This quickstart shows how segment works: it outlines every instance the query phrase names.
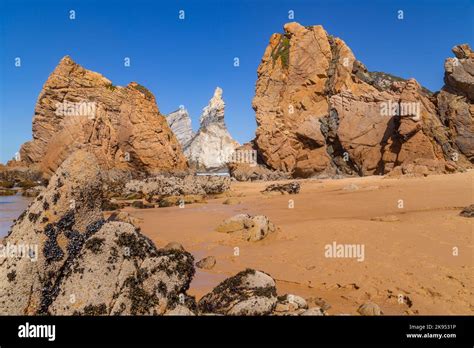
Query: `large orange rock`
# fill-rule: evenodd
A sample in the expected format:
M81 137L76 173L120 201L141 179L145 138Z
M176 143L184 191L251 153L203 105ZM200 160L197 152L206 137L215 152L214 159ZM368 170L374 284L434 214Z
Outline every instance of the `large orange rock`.
M133 82L125 87L115 86L109 80L98 73L85 69L66 56L60 62L46 82L38 98L33 119L33 140L24 144L20 149L21 161L26 165L36 167L48 176L55 171L68 156L78 148L82 148L94 154L102 168L109 169L113 168L128 169L143 172L163 171L185 169L188 165L178 142L164 118L160 113L153 94L144 87Z
M385 174L404 163L437 163L432 169L438 171L445 163L453 160L453 153L457 153L454 163L449 164L450 168L470 165L463 152L459 151L459 146L451 141L449 129L441 122L438 114L436 97L413 79L406 80L387 74L368 71L362 63L356 60L351 50L341 39L330 36L321 26L304 27L297 23L289 23L284 26L284 34L273 34L258 69L258 77L253 105L258 125L256 133L255 144L266 165L273 169L289 172L295 176L309 176L322 173L329 174L358 175ZM472 129L467 131L472 138Z

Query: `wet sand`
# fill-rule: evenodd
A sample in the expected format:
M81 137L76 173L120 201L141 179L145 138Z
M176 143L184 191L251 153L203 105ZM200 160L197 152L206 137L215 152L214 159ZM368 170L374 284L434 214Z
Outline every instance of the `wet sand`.
M473 220L459 216L460 209L474 202L473 191L474 170L466 173L415 178L396 178L370 177L335 180L300 180L302 190L296 195L267 196L259 193L270 182L232 183L232 195L240 195L241 205L223 205L224 198L208 200L208 204L195 204L178 207L147 209L126 208L133 216L143 219L140 225L143 233L149 237L160 247L172 241L179 242L198 259L211 255L217 258L217 265L210 271L198 270L188 293L199 298L224 279L248 267L265 271L277 280L279 294L292 293L309 299L322 298L331 304L328 314L355 314L359 305L369 299L379 304L384 314L473 314ZM233 235L219 233L214 230L223 220L238 213L265 214L282 230L258 242L246 242ZM364 244L365 257L362 263L353 258L325 258L325 245L334 243ZM453 248L458 248L458 256L453 255ZM289 200L294 200L294 207L290 208ZM383 221L370 220L381 217ZM399 303L399 296L403 297L403 302ZM404 208L399 208L402 199ZM236 247L240 254L235 256Z
M0 196L0 240L6 236L15 219L17 219L21 214L28 206L32 199L32 198L22 196L18 194L11 196Z

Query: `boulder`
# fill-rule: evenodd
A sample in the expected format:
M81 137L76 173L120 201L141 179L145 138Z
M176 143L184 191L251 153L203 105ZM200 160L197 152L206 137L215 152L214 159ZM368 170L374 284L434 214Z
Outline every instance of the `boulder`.
M158 250L151 241L139 233L138 229L132 225L114 218L104 221L101 209L103 200L101 170L95 156L83 149L73 153L58 169L51 179L47 188L41 193L16 222L2 243L19 246L26 252L8 256L0 261L0 315L36 315L40 314L63 315L77 315L162 314L178 305L183 305L192 309L195 304L186 292L194 274L194 258L184 250Z
M276 232L278 230L273 223L269 221L267 217L262 215L252 216L245 214L239 214L223 221L216 229L217 232L226 233L234 233L239 232L244 240L249 241L258 241L264 239L268 234Z
M370 301L363 304L359 307L357 311L360 315L365 316L378 316L382 314L383 314L380 308L376 303Z
M263 272L250 269L247 269L225 280L212 290L212 292L202 297L198 304L198 308L201 313L209 313L227 315L266 315L272 312L277 302L275 282L269 275Z
M300 190L300 184L296 182L289 182L291 183L281 184L273 184L266 187L262 192L263 193L270 193L275 192L283 194L298 194Z
M204 269L208 270L213 268L215 266L216 262L216 260L214 256L209 256L207 257L206 257L196 263L196 267L201 268L199 269Z
M278 297L278 301L274 311L277 314L289 314L293 313L298 314L298 312L303 312L308 309L308 305L305 299L299 296L290 294L286 294Z

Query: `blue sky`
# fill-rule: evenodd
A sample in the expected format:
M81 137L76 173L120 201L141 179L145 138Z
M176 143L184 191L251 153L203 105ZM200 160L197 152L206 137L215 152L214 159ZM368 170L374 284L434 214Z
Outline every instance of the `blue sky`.
M473 0L391 1L316 1L243 0L239 1L151 1L137 0L115 1L44 1L0 0L0 162L5 162L13 156L23 142L31 139L31 123L38 94L47 78L62 57L67 54L87 69L99 72L119 86L136 80L154 93L161 112L166 114L184 105L191 114L194 128L198 128L200 112L211 97L216 86L223 88L226 105L226 122L231 133L241 144L253 138L256 126L254 113L251 106L256 80L256 71L271 34L282 31L283 24L292 20L288 19L288 11L293 9L296 21L304 25L322 24L329 33L342 38L351 48L356 56L372 71L383 71L406 78L413 77L430 90L439 90L443 84L443 65L445 58L452 56L451 48L458 43L473 43ZM21 58L22 66L17 69L14 65L15 56ZM131 57L131 68L124 67L124 57ZM76 10L76 20L69 20L69 10ZM404 10L404 20L397 19L397 10ZM234 57L240 58L240 67L233 67ZM180 10L185 10L185 20L180 20L178 16Z

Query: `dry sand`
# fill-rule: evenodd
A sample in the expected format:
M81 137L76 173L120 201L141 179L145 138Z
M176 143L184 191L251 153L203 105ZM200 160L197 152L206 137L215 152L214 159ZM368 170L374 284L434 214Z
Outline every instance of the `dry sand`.
M386 178L377 176L336 180L301 180L301 194L293 195L266 196L259 192L270 182L248 183L233 183L232 195L242 195L239 205L223 205L224 198L208 200L208 204L191 204L183 208L125 209L134 216L143 219L140 225L143 233L149 237L160 247L171 241L179 242L199 260L212 254L218 261L211 271L198 270L189 292L199 298L224 279L248 267L264 271L276 279L279 294L292 293L309 299L322 298L331 304L328 314L355 314L359 305L369 299L379 304L384 314L473 314L472 294L473 284L473 219L458 216L461 208L473 203L473 188L474 170L466 173L415 178ZM239 213L265 214L282 230L258 242L244 242L236 236L216 232L215 228L225 219ZM348 244L364 244L366 258L362 262L349 258L325 258L325 246L334 242ZM294 208L289 208L289 199L294 200ZM399 304L398 295L404 296L404 302ZM458 256L453 255L454 248L458 248ZM403 200L403 208L399 208L399 200ZM237 246L240 255L233 255Z

